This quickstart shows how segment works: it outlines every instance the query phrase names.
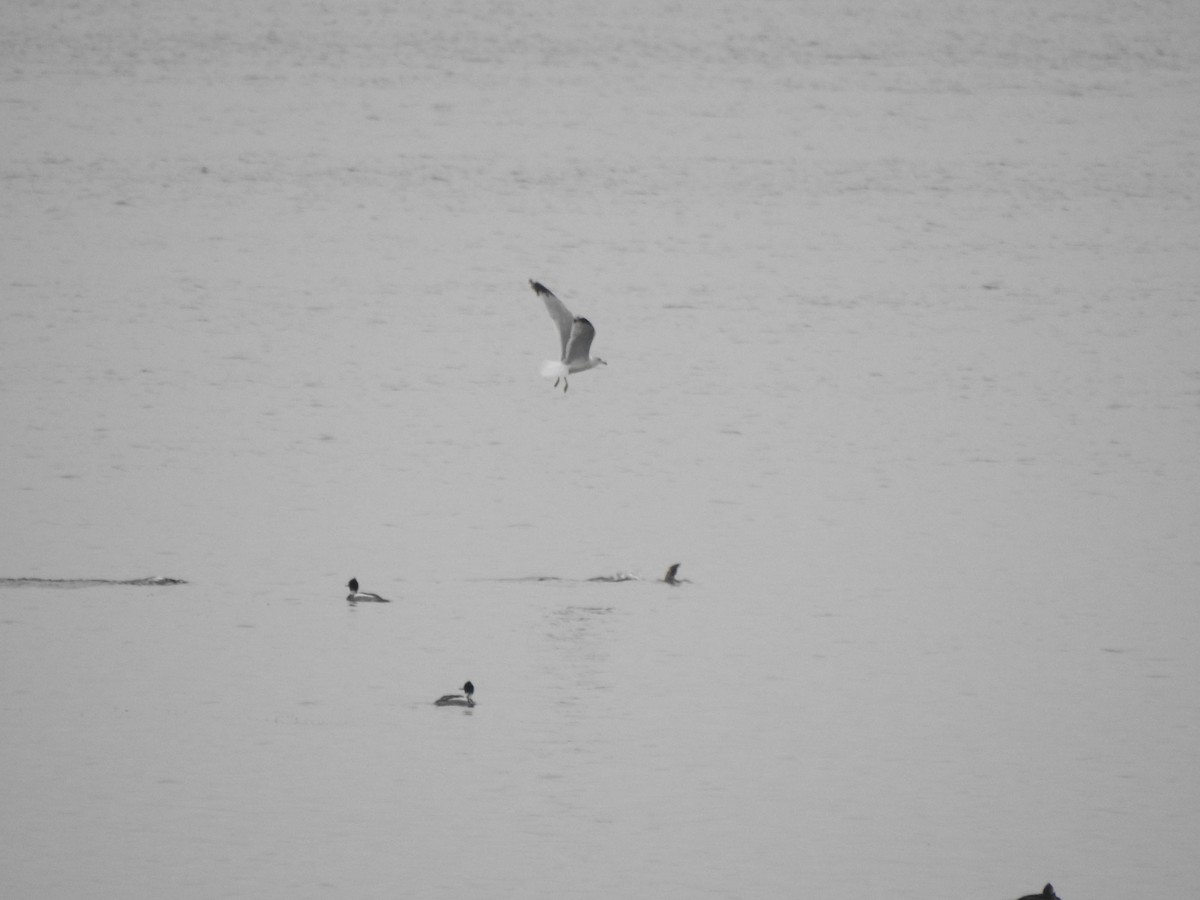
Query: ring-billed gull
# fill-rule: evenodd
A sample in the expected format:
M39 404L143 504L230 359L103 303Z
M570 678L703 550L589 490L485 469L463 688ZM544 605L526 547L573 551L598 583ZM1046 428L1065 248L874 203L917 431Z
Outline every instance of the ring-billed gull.
M463 694L450 694L444 695L434 702L436 706L460 706L473 707L475 704L473 700L474 686L469 680L463 685L462 690L465 694L465 699Z
M561 339L561 361L545 361L540 370L542 377L555 377L554 387L562 380L564 393L568 390L567 375L588 370L599 365L607 365L603 359L590 357L590 348L595 335L595 329L587 319L574 316L558 298L542 284L531 279L530 284L535 292L544 302L559 331Z

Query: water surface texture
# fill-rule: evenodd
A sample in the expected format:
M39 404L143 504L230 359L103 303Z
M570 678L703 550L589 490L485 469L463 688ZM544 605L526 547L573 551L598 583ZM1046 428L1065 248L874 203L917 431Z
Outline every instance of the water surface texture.
M1184 0L817 2L157 2L43 2L0 9L0 278L0 894L36 898L811 898L1012 900L1051 881L1066 900L1199 896L1200 602L1200 7ZM594 323L603 367L574 376L566 396L536 374L559 343L531 277ZM477 707L436 709L431 702L470 678ZM347 604L349 577L391 604ZM687 584L659 582L674 561Z

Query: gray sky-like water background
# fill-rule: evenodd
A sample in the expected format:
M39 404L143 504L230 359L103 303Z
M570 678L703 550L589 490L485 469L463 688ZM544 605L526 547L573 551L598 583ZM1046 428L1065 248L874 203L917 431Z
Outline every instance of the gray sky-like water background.
M1197 896L1194 837L1200 832L1200 354L1200 7L1184 2L614 2L49 2L0 9L0 461L0 893L7 897L846 898L1012 898L1053 882L1064 900ZM610 365L574 376L565 395L537 376L558 338L528 279L541 280L598 329L593 351ZM477 707L436 709L430 701L472 678ZM350 575L392 603L347 605ZM656 582L674 561L687 584ZM186 584L120 583L153 575Z

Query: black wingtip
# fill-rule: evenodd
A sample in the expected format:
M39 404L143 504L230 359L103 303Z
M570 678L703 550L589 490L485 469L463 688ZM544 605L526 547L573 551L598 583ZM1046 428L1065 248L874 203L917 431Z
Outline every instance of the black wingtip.
M530 278L529 282L533 290L539 295L551 293L544 285Z

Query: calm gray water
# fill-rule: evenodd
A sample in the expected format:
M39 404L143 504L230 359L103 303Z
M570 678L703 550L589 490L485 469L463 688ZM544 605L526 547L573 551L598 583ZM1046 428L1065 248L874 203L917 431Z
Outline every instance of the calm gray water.
M1178 2L644 3L174 2L9 5L0 11L3 298L0 302L0 501L0 893L14 897L836 897L1012 899L1052 881L1066 900L1197 895L1194 837L1200 827L1200 666L1194 652L1200 567L1200 213L1200 13ZM536 375L558 343L531 276L596 325L604 367L574 377L565 397ZM472 678L476 709L435 709L430 701ZM135 579L157 574L186 585L32 583L13 579ZM347 605L349 576L393 603ZM676 560L687 585L655 582Z

